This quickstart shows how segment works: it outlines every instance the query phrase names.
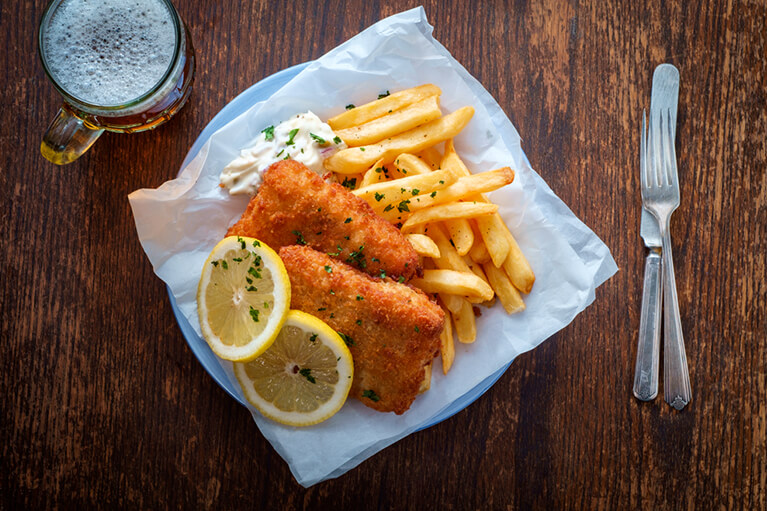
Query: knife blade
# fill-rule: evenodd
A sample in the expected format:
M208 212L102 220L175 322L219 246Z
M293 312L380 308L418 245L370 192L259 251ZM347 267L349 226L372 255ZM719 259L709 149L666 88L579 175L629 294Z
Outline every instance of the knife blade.
M660 336L662 266L660 253L661 241L660 231L657 219L642 207L640 229L640 235L649 251L646 257L638 344L633 393L640 400L649 401L657 397L658 387ZM670 112L672 140L675 135L679 85L679 72L672 64L661 64L654 70L651 100L650 116L657 118L663 110ZM643 164L647 155L642 155Z

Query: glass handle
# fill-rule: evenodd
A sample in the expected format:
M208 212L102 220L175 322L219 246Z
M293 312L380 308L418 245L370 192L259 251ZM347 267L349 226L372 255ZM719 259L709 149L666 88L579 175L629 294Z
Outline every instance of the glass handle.
M41 146L41 152L43 156L54 164L61 165L70 163L78 158L89 149L104 130L93 127L75 115L67 105L63 105L45 133Z

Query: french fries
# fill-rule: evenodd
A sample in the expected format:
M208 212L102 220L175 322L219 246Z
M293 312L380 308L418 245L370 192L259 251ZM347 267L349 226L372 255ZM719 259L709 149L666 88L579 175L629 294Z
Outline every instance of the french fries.
M455 329L459 342L466 344L469 343L473 343L476 339L476 322L472 304L466 300L462 300L462 307L458 313L453 315L453 319L455 324Z
M417 254L424 257L436 258L440 258L440 251L438 247L431 238L423 234L414 233L405 235L406 239L410 242Z
M439 96L431 96L388 115L383 116L363 124L334 132L350 147L357 147L379 142L386 138L403 132L437 119L442 115L439 106Z
M333 130L340 130L363 124L379 118L387 114L398 110L430 96L441 95L441 90L436 86L431 84L428 84L394 93L385 97L361 106L352 108L328 120L327 122Z
M395 136L386 139L376 144L365 146L347 148L337 152L323 162L327 170L342 174L353 174L362 172L378 159L383 158L385 163L392 162L396 156L404 152L415 153L435 144L454 137L461 131L473 116L474 108L470 106L466 106L445 116Z
M478 298L484 301L489 300L493 297L494 293L493 289L484 281L472 272L461 272L453 270L437 269L432 270L424 270L422 278L413 278L410 283L428 293L443 293Z
M462 219L480 217L483 215L489 215L496 212L498 208L496 204L482 203L455 202L453 203L436 205L432 207L418 210L409 217L402 226L402 232L410 232L411 229L418 225L453 219ZM504 243L508 243L504 237Z
M453 363L455 355L455 350L453 338L452 323L450 313L449 311L445 311L446 317L445 325L440 337L440 350L443 370L443 374L447 374Z
M411 279L409 284L437 297L445 311L446 323L440 338L440 351L445 375L453 365L455 356L454 338L465 344L474 342L477 334L475 306L492 307L498 300L509 315L525 310L523 295L531 292L535 279L531 266L492 202L484 194L514 182L514 171L507 167L472 174L456 150L453 139L468 123L475 112L469 105L443 116L439 104L441 89L430 84L401 91L346 111L329 120L330 125L349 147L336 153L325 161L325 167L334 173L339 183L356 177L356 188L351 192L367 202L377 214L399 227L423 261L423 277ZM428 374L421 389L428 388Z
M404 177L405 176L419 174L427 174L434 170L431 166L418 156L407 153L403 153L395 158L394 163L398 172ZM451 182L456 181L453 178Z
M470 200L473 202L480 202L473 200L473 196L483 192L487 192L495 190L512 182L514 178L514 172L508 167L493 170L460 178L452 184L439 192L433 196L429 195L422 200L413 205L412 209L421 209L441 204L450 203L462 200Z
M443 188L455 182L456 178L447 172L441 171L436 171L425 174L421 174L390 181L376 183L354 190L353 194L365 200L375 209L382 209L387 205L411 198L422 193L429 193Z
M443 222L450 233L450 237L459 255L466 255L472 247L474 243L474 234L470 223L468 219L452 219Z

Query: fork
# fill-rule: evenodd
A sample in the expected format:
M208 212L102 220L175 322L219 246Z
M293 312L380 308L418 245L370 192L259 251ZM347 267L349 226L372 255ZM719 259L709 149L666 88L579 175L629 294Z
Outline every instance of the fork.
M651 115L649 123L648 146L649 164L642 169L641 178L642 201L645 208L657 218L659 224L662 241L662 252L664 272L664 400L679 411L690 402L691 396L688 368L677 297L670 236L670 216L680 203L680 197L675 150L671 130L670 110L664 112L659 112L658 119ZM664 113L666 118L664 127Z

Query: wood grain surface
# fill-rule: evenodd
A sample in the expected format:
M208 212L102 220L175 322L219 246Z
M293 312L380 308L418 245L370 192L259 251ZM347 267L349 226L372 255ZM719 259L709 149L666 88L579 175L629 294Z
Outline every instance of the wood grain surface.
M60 101L37 60L36 29L45 1L0 1L0 88L4 120L0 126L0 255L0 403L0 509L241 509L767 509L767 339L767 4L762 0L693 2L427 1L423 4L437 37L495 97L520 132L529 161L567 205L608 244L621 270L597 291L596 301L569 325L534 351L522 355L482 398L447 421L399 441L341 477L304 489L294 481L285 463L260 434L248 413L211 380L189 349L173 317L165 286L155 275L138 242L127 195L138 188L157 186L176 175L188 149L211 118L246 87L283 68L316 58L383 17L419 5L414 2L175 0L194 38L199 65L191 99L175 119L151 133L104 136L87 155L68 167L56 168L40 156L39 140ZM639 236L638 150L642 108L649 108L652 71L662 62L674 63L681 72L677 143L682 202L672 221L676 275L694 399L681 414L662 402L640 403L631 396L644 252Z

